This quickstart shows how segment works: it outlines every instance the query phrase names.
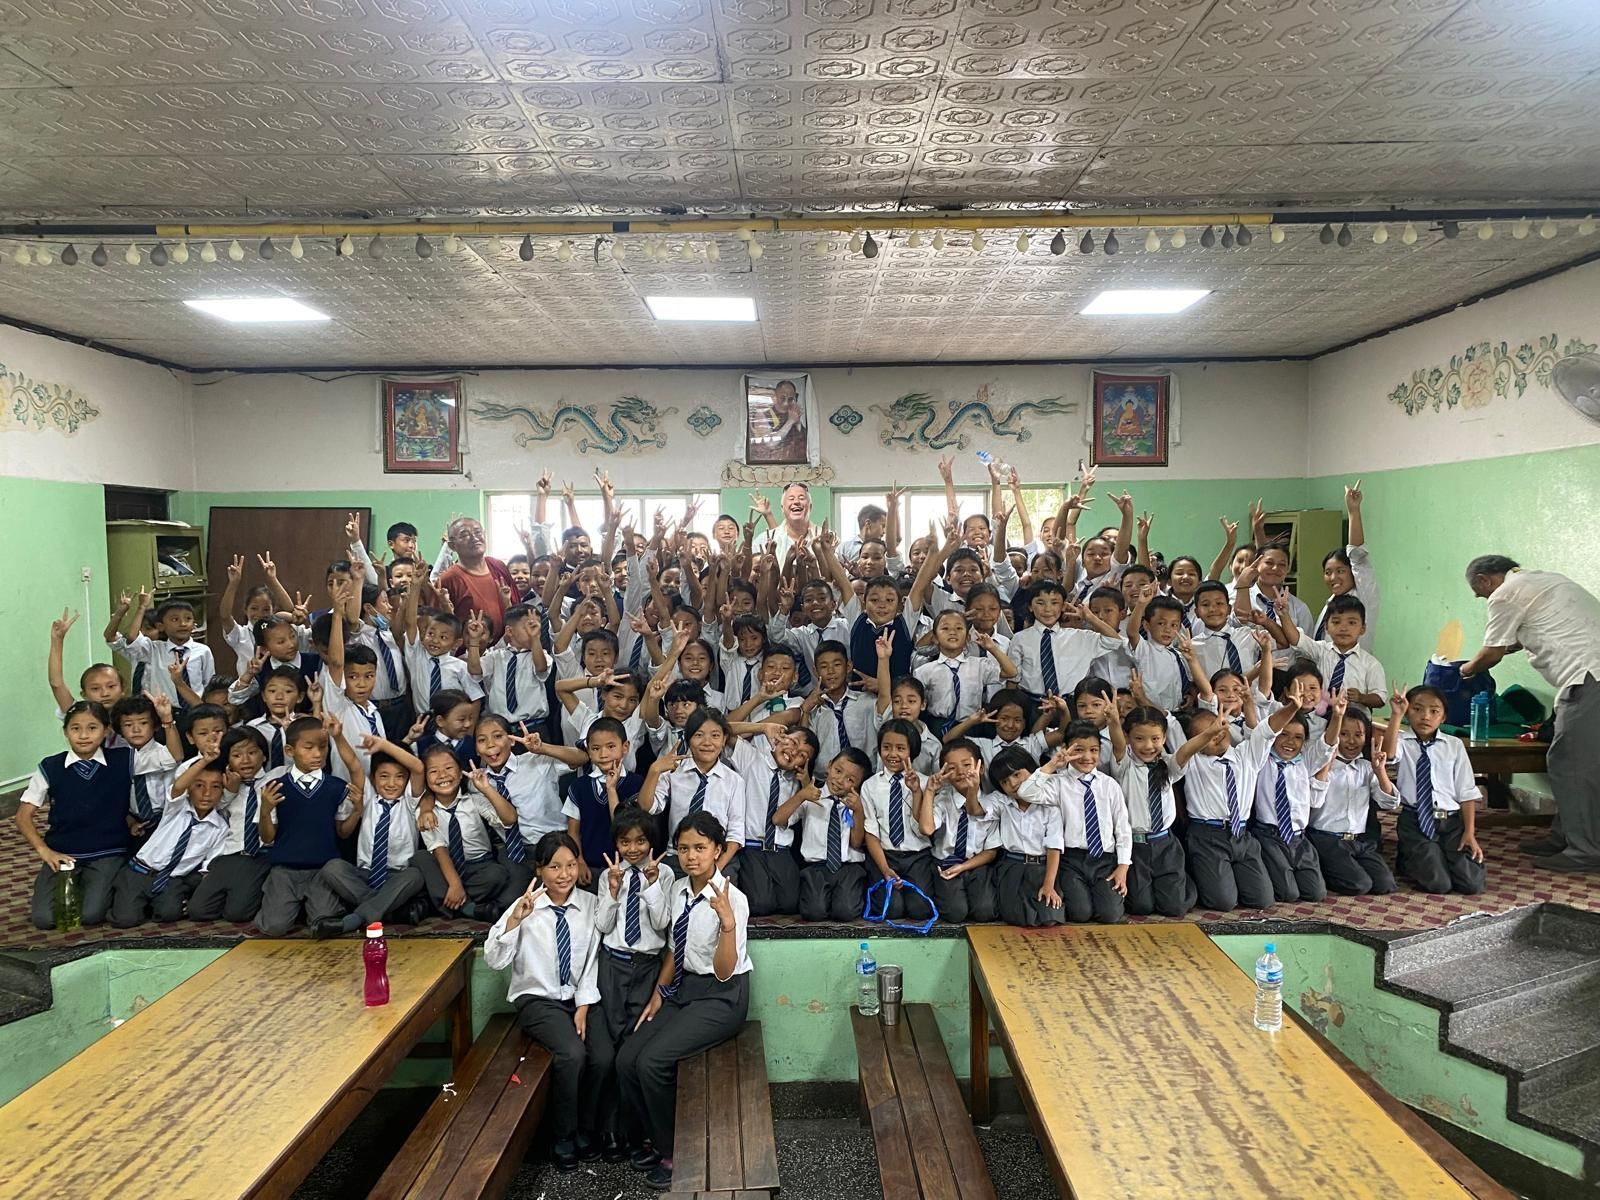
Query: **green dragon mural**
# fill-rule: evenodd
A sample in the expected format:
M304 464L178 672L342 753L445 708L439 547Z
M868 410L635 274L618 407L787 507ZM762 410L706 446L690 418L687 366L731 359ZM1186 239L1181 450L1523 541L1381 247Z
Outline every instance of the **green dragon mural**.
M598 404L578 405L561 402L549 415L528 405L506 405L493 402L477 402L472 409L474 416L490 422L522 421L529 427L517 433L513 439L519 447L549 442L564 434L576 436L576 448L579 453L640 454L649 449L665 448L667 439L660 427L661 421L677 412L676 408L659 409L640 397L625 394L613 403L602 419L598 417Z
M870 406L880 417L879 439L883 445L940 451L953 446L964 451L972 440L961 427L968 424L983 434L1028 441L1035 431L1022 421L1030 413L1045 416L1069 414L1077 410L1077 402L1058 397L1017 402L998 416L991 404L988 384L978 388L975 399L966 402L946 401L947 414L940 425L940 408L928 393L915 392L902 395L886 408L876 405Z

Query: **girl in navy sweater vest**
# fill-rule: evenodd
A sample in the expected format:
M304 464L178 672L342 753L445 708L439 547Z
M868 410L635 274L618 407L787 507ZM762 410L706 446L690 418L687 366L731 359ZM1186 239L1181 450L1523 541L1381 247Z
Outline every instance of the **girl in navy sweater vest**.
M43 759L27 784L15 818L20 833L44 862L34 884L31 917L36 928L53 929L55 875L64 863L73 863L82 891L82 925L89 926L103 924L109 908L112 883L127 857L130 841L128 810L133 778L133 753L129 748L103 745L110 722L108 711L97 702L81 701L67 708L63 724L69 750ZM41 835L36 823L37 811L47 804L49 808L48 830Z

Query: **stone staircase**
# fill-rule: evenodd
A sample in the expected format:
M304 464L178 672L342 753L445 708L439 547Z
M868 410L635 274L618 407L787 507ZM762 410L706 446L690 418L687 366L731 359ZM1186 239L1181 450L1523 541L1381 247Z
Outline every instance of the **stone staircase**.
M8 952L0 954L0 1025L48 1010L52 1002L50 971L54 961L59 961L59 955Z
M1555 904L1543 904L1496 916L1469 919L1452 926L1390 941L1383 960L1379 986L1440 1010L1443 1050L1507 1076L1510 1119L1583 1149L1592 1164L1600 1159L1600 915Z

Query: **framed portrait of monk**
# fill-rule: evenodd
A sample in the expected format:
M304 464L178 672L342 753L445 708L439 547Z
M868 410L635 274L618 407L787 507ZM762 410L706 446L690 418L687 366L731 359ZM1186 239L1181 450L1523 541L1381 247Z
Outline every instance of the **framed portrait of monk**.
M1093 463L1097 465L1166 467L1168 463L1170 375L1124 375L1095 372L1093 376Z
M782 466L815 465L820 459L820 432L817 424L815 403L808 375L804 373L748 374L743 377L743 414L742 437L744 463L751 466Z

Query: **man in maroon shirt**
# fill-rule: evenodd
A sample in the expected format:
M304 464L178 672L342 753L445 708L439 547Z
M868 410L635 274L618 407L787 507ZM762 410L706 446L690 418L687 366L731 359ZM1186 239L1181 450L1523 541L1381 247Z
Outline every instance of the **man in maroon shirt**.
M481 613L491 626L491 639L498 638L503 627L508 595L516 595L515 584L505 563L486 555L486 540L482 524L474 518L460 517L451 522L447 531L447 540L458 561L439 576L437 585L448 590L455 615L465 624L475 612Z

